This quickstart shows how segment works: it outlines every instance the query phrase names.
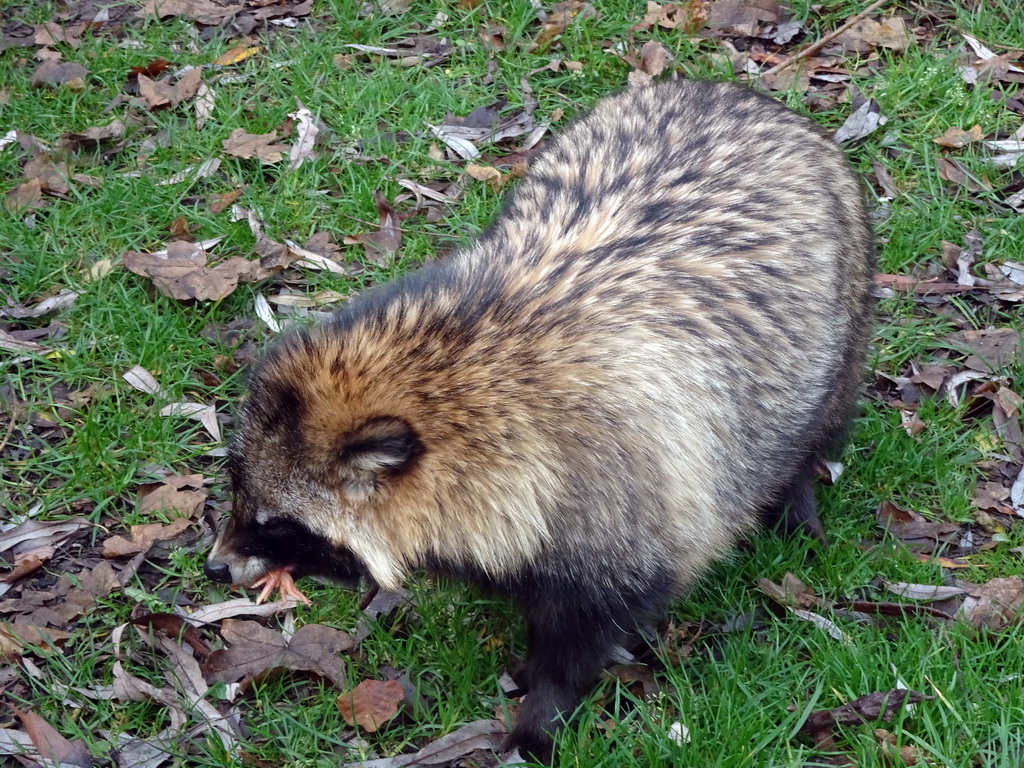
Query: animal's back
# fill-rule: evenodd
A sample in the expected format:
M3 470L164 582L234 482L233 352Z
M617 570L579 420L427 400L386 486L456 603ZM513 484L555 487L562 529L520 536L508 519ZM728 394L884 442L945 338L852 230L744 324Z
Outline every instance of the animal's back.
M548 445L567 453L592 490L614 485L637 485L633 500L607 488L607 504L589 493L580 537L602 516L606 543L617 539L638 547L672 545L683 569L697 571L753 523L758 509L778 498L798 471L841 432L855 397L864 348L872 248L858 185L840 151L808 122L770 99L727 85L687 81L628 91L600 102L592 113L562 133L532 167L490 230L458 258L458 268L487 289L477 326L491 345L494 381ZM519 369L521 377L502 384L499 379Z

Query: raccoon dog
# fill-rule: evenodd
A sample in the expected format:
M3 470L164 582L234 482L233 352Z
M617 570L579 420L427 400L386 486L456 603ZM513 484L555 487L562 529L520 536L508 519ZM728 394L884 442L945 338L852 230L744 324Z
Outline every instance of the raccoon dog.
M214 580L245 585L274 574L315 575L350 582L361 577L393 589L414 569L453 575L511 597L524 611L528 629L527 696L507 745L550 760L553 732L576 707L623 636L652 616L769 513L821 536L812 488L814 463L840 439L856 398L865 354L873 249L858 181L835 145L809 122L770 99L729 84L682 80L629 90L601 101L541 154L486 232L459 253L353 299L325 324L284 335L255 368L228 461L236 502L205 567Z

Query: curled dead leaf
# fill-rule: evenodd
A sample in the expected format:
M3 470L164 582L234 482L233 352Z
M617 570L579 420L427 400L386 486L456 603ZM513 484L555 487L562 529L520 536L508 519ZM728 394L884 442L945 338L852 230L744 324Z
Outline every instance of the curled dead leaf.
M103 557L111 558L132 555L147 551L158 541L170 539L183 533L189 526L191 522L188 518L180 517L165 525L157 523L130 526L130 539L120 536L112 536L103 542Z
M953 148L960 148L972 142L980 141L985 137L980 125L977 124L968 130L965 130L955 126L948 128L942 136L933 139L934 142L942 146Z
M222 140L222 147L226 154L246 159L258 158L263 164L271 164L279 162L289 150L288 145L273 143L277 137L277 130L272 131L266 134L249 134L243 129L239 128L232 131L228 139Z
M166 258L156 254L127 251L122 258L123 266L133 273L151 278L160 292L167 296L181 300L220 300L234 291L239 282L253 282L267 277L270 272L261 268L258 262L236 256L212 266L208 263L208 255L200 243L189 243L182 241L173 241L168 245Z
M172 85L169 78L155 81L143 74L138 75L139 92L150 108L173 107L195 96L201 81L202 73L199 68L193 67L185 72L177 82Z

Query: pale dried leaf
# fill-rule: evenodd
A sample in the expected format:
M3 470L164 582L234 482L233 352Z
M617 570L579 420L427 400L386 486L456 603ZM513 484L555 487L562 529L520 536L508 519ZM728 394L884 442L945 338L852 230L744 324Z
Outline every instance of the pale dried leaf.
M457 155L462 158L468 160L473 160L480 156L480 152L476 148L470 141L451 135L445 131L443 126L427 125L431 132Z
M288 115L298 122L296 139L289 151L289 162L286 170L294 170L298 168L308 159L312 159L314 145L319 129L310 110L301 106L297 111Z
M144 367L136 365L121 376L129 385L138 390L153 395L166 396L156 379Z
M64 737L40 715L31 711L23 711L12 705L8 705L21 721L40 759L51 765L68 766L89 766L94 763L83 740L70 741Z
M419 197L420 196L444 203L451 202L455 202L457 198L445 194L432 189L424 185L405 179L398 179L397 183L401 186L413 192Z
M99 144L104 142L122 139L125 135L126 129L124 124L120 119L116 119L104 126L91 127L80 133L67 133L62 136L63 140L82 145Z
M240 616L252 616L266 618L294 608L298 605L298 601L293 598L258 604L249 598L236 598L230 600L198 608L185 617L190 623L199 626L217 623Z
M892 583L883 580L882 584L889 591L900 596L923 602L933 602L945 600L965 594L965 590L958 587L916 584L901 582Z
M1017 576L993 579L985 584L975 585L959 582L967 591L967 595L958 614L975 628L987 628L991 630L1000 630L1010 625L1019 623L1024 602L1024 580Z
M45 354L50 351L48 348L34 342L21 340L16 338L6 331L0 328L0 349L18 353L41 354Z
M836 143L842 143L851 142L866 137L888 121L882 114L880 105L873 99L869 99L850 115L843 124L835 133L833 138Z
M290 240L286 240L285 243L294 256L298 257L298 260L294 262L296 265L316 270L325 270L337 274L351 274L352 270L348 269L337 262L323 255L302 247Z
M84 529L92 527L92 523L80 518L69 520L46 522L29 519L0 534L0 553L12 549L22 551L44 547L57 547L62 545L76 533Z
M220 442L222 438L219 423L216 416L216 410L213 404L204 404L186 401L167 404L160 411L160 416L183 416L200 421L215 442Z
M197 118L196 123L196 130L201 130L212 115L216 102L216 92L205 83L201 83L196 92L196 98L194 106Z
M158 182L158 186L169 186L187 181L191 181L209 177L216 173L219 168L222 161L218 156L214 158L210 158L196 165L188 166L167 179ZM224 239L223 237L216 238L216 240Z
M263 294L257 294L254 307L256 315L265 323L272 332L277 333L281 331L281 327L275 316L273 311Z

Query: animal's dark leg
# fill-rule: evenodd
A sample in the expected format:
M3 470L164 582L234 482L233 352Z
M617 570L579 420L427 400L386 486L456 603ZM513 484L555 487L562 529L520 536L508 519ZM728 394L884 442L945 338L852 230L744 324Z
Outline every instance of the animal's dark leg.
M827 538L818 514L814 488L815 480L814 468L815 464L812 459L794 478L790 485L784 490L777 506L766 511L764 515L766 525L777 526L786 534L793 534L802 530L815 537L823 545L827 545Z
M630 626L619 627L624 622L633 623L627 615L620 619L611 613L606 606L598 607L592 603L582 606L569 604L538 595L538 604L523 606L528 622L529 647L526 665L528 692L519 715L518 723L506 741L507 750L518 748L522 756L547 764L551 762L553 745L552 736L560 727L562 719L569 717L592 686L610 657L613 646L623 638Z

